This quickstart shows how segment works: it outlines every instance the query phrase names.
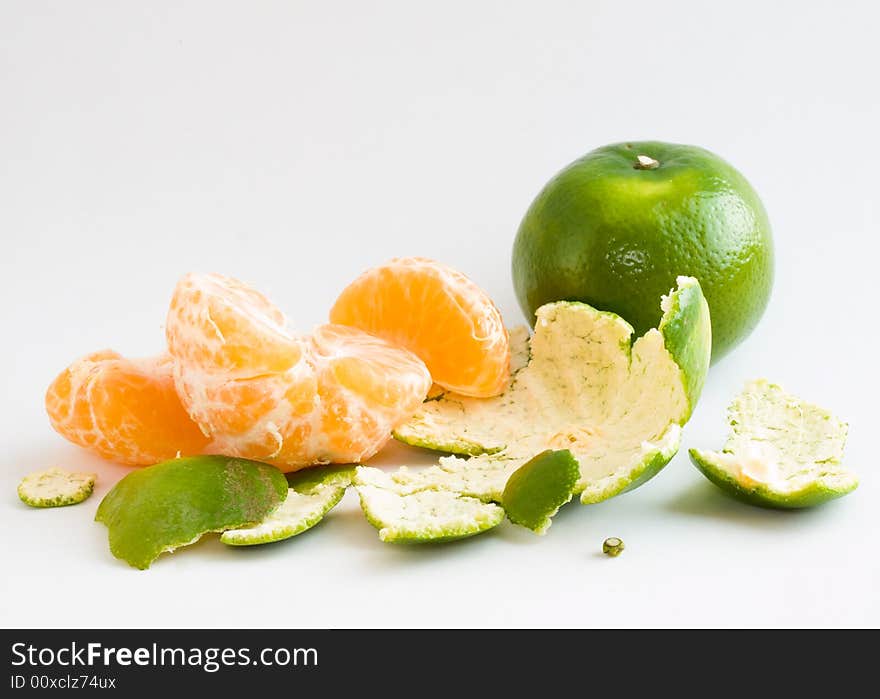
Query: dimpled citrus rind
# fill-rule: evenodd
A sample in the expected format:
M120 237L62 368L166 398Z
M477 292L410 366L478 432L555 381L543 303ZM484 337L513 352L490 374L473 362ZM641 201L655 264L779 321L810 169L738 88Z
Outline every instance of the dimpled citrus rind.
M568 449L580 464L580 476L574 490L585 504L596 503L639 486L658 473L677 453L682 431L700 395L708 368L711 349L709 311L697 280L679 276L676 288L663 298L660 328L651 330L633 342L631 326L619 317L577 302L556 302L539 308L535 332L529 343L528 362L514 373L507 391L495 398L476 399L448 393L424 403L410 421L395 431L397 440L463 455L479 454L468 459L452 457L441 459L437 473L429 476L444 487L488 501L498 501L508 479L517 468L542 451ZM426 476L403 471L393 478L418 482Z
M233 546L246 546L277 542L293 537L304 532L318 524L330 510L340 502L354 476L355 466L335 467L330 465L302 470L287 476L289 488L287 497L281 505L266 518L258 524L243 528L228 530L221 535L221 542Z
M96 474L92 473L71 472L54 467L43 471L30 474L23 478L17 489L18 495L22 502L32 507L39 508L59 507L77 504L84 501L92 494L96 480Z
M724 461L725 453L707 451L691 448L689 454L691 461L707 479L731 497L750 505L771 509L801 509L813 507L844 496L856 489L859 482L853 480L842 486L830 487L820 481L815 481L804 486L795 491L784 493L761 484L746 486L741 483L730 473L728 464Z
M420 469L414 469L404 466L387 473L402 492L414 492L422 490L444 490L479 499L485 502L500 503L505 485L509 477L521 464L517 459L498 459L464 458L456 456L446 456L440 458L437 465Z
M643 449L639 460L618 477L589 484L579 491L581 504L596 504L617 495L632 491L652 479L672 460L679 451L683 427L673 422L660 438L646 445Z
M422 469L411 469L405 466L383 474L383 478L390 480L395 491L404 495L425 491L444 491L490 503L502 505L512 522L526 527L541 535L550 527L550 520L563 505L576 493L579 473L578 463L567 450L548 450L523 463L520 459L464 459L453 456L440 458L438 465Z
M448 542L481 534L500 524L504 518L504 510L499 506L449 491L432 489L409 491L400 488L385 472L375 468L359 467L355 479L355 485L359 495L362 509L367 519L379 532L379 539L387 543L419 544Z
M228 530L221 535L221 542L231 546L247 546L271 543L288 539L308 530L320 522L323 518L344 496L345 488L339 487L328 487L311 495L303 495L290 488L287 497L276 510L259 523L247 527Z
M347 488L352 484L356 471L357 465L347 464L345 465L329 465L317 466L286 474L289 487L302 494L311 495L327 487L340 487Z
M622 316L641 334L657 324L659 317L654 301L680 273L698 278L712 312L713 362L726 354L749 334L761 318L771 295L775 264L770 222L759 196L741 173L717 155L699 147L650 141L611 144L591 151L556 174L535 198L520 224L512 252L513 284L521 307L530 321L539 306L559 300L577 300ZM656 169L637 168L639 154L651 157L660 164Z
M130 473L117 483L100 503L95 520L107 525L111 553L136 568L145 569L161 554L197 542L205 533L222 531L260 522L280 505L288 494L288 484L283 474L275 467L255 461L221 456L200 456L170 460Z
M568 450L548 450L539 454L521 466L508 478L501 499L501 503L509 519L513 522L529 529L540 535L544 534L551 525L551 520L561 507L571 500L579 477L579 464Z
M694 278L681 276L676 279L677 288L661 300L661 307L663 314L658 328L663 337L664 345L682 372L690 409L687 417L692 413L702 392L708 372L711 357L712 333L710 310L699 283Z
M689 453L693 463L708 479L727 494L749 504L767 508L792 509L812 507L848 494L858 487L858 478L841 464L848 426L825 409L785 392L779 385L760 379L749 382L728 408L729 437L722 452L691 449Z

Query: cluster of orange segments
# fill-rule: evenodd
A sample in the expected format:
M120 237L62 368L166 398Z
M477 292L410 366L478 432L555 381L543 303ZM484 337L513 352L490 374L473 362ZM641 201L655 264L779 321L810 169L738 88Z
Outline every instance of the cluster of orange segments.
M509 382L509 339L500 314L486 293L465 276L440 263L420 258L401 258L365 272L342 292L330 312L330 323L317 328L309 335L296 335L288 329L283 313L260 292L236 280L215 274L187 274L175 287L166 323L167 355L145 359L127 359L110 350L91 353L66 368L47 389L46 406L53 427L65 438L108 459L131 465L147 465L178 456L212 453L267 461L288 472L319 463L354 463L371 457L389 440L392 430L411 417L434 383L464 395L484 397L500 394Z

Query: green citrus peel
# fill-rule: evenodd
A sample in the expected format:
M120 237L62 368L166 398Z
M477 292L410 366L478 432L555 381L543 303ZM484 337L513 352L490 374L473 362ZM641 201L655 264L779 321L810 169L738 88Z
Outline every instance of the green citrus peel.
M547 450L568 450L580 469L573 489L584 503L596 503L641 485L662 469L678 451L682 426L689 420L705 381L711 352L711 332L708 306L696 279L679 276L676 288L660 302L663 313L660 325L634 341L632 327L621 318L577 302L557 302L540 307L534 335L511 333L514 361L511 383L502 395L484 400L447 393L424 403L418 413L394 434L399 441L459 455L441 458L437 466L422 472L400 471L390 477L394 482L416 489L439 488L487 501L503 502L505 486L513 473L536 455Z
M528 528L539 534L544 534L551 524L551 519L563 505L570 501L579 477L579 464L568 450L547 451L539 454L516 470L507 481L501 499L502 504L508 517L512 522Z
M148 568L159 555L196 542L206 533L222 531L260 522L276 509L287 496L288 484L283 474L272 466L249 460L219 456L198 456L171 460L131 472L115 485L102 501L96 515L96 521L102 522L108 527L110 548L113 555L140 569Z
M482 533L500 524L504 517L504 510L499 506L451 491L433 488L427 483L420 487L412 487L398 482L389 474L379 469L359 466L354 481L365 517L378 530L381 541L392 543L434 543L457 540Z
M858 479L841 464L848 426L826 410L787 393L778 385L760 379L749 382L728 408L729 437L722 452L690 449L691 460L708 479L731 496L753 505L782 509L811 507L852 492L858 485Z
M17 490L20 500L30 506L40 508L58 507L76 504L85 500L92 494L96 478L96 474L71 472L52 467L46 470L28 475L20 483Z
M223 543L234 546L246 546L276 542L296 536L318 524L329 511L339 503L353 479L355 470L354 466L319 466L288 474L287 479L289 487L287 497L276 510L258 524L247 527L227 530L220 536Z
M522 310L531 323L539 306L562 299L581 301L624 317L640 335L656 325L660 316L655 300L668 289L676 274L685 273L699 279L711 310L713 353L716 360L742 341L758 323L771 295L774 272L774 255L770 221L758 195L740 172L716 155L698 147L650 141L611 144L592 151L557 173L535 198L521 222L512 251L513 285Z

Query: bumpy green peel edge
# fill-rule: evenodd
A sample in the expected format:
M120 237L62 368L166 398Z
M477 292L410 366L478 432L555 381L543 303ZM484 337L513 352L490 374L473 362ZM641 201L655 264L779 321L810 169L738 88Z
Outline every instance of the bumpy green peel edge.
M578 462L568 450L548 450L539 454L516 470L508 479L501 499L502 505L509 519L513 522L529 529L540 535L544 535L551 525L552 519L562 506L571 501L580 473Z
M652 450L645 454L642 460L627 472L623 474L615 481L606 484L602 487L591 488L589 485L580 492L580 504L597 504L617 495L632 491L649 481L661 471L679 451L682 429L678 423L672 423L658 441L656 446Z
M705 383L711 358L711 324L709 307L698 281L692 278L679 276L677 280L678 288L663 298L661 306L664 313L658 328L664 339L664 344L681 370L690 408L690 411L682 424L687 421L695 408Z
M731 432L724 450L720 452L691 448L689 454L692 462L704 476L728 495L750 505L775 509L798 509L812 507L849 494L858 487L858 479L840 464L848 426L823 408L786 393L780 386L759 378L749 382L728 408L728 421ZM795 455L804 461L794 461L801 467L801 474L807 475L811 468L820 472L796 489L781 489L751 477L741 480L731 470L733 464L742 462L754 445L761 445L765 451L757 457L761 464L776 455L775 463L784 462L786 441L800 435L810 435L812 443L797 439ZM797 421L798 429L783 430L786 418ZM818 444L823 453L810 455L810 449L816 450ZM812 427L804 422L809 419L817 421ZM764 432L751 439L753 430ZM766 413L757 412L754 406L760 406ZM765 419L755 419L756 414ZM838 485L828 485L836 480Z
M339 503L354 478L355 466L327 466L309 468L287 475L289 488L287 497L276 510L258 524L249 527L227 530L221 536L221 542L231 546L247 546L271 543L288 539L309 530L321 521L327 513Z
M627 472L615 479L588 484L579 491L582 504L593 504L638 487L652 478L675 456L679 447L682 428L691 416L703 389L711 358L711 325L709 308L698 281L691 277L681 276L676 279L677 287L661 300L663 314L658 329L663 339L663 345L679 370L687 407L686 413L676 420L671 420L669 427L635 465ZM504 445L487 448L477 442L461 438L454 438L423 436L405 426L395 431L394 436L397 440L411 445L462 456L485 456L499 453L503 456ZM452 472L468 468L465 464L441 464L442 469ZM497 495L480 494L468 493L485 499L496 499ZM628 354L632 348L628 341L620 350ZM517 370L528 362L528 352L526 344L526 353ZM592 309L599 316L619 317ZM569 305L587 306L570 301Z
M803 488L787 493L781 493L762 484L749 487L743 485L722 466L714 462L715 452L690 448L689 453L691 461L705 477L727 494L736 499L751 505L771 509L802 509L816 506L848 494L857 488L858 483L854 482L851 486L843 489L830 488L819 482L813 482Z
M196 542L206 533L222 531L260 522L286 498L289 486L283 474L272 466L258 462L221 456L199 456L176 459L130 472L112 488L100 504L95 519L107 525L112 555L139 569L146 569L159 555Z
M67 506L77 504L87 499L93 492L97 474L91 473L70 472L53 467L43 471L30 474L22 479L17 490L18 495L22 502L32 507L39 508L46 508Z
M362 509L368 521L378 530L380 540L387 543L408 544L441 543L471 537L489 530L501 523L504 518L504 510L499 506L453 492L428 488L420 490L408 490L395 483L387 473L375 468L359 467L355 475L354 484L358 492Z

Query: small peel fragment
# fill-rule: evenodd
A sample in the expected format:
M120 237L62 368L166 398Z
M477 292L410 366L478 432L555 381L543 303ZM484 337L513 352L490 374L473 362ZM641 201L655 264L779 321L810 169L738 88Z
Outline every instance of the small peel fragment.
M146 569L159 555L196 542L205 534L250 525L261 521L278 507L288 494L288 483L283 474L273 466L259 462L222 456L198 456L170 460L131 472L118 482L100 503L95 519L107 525L111 552L118 558L139 569Z
M539 454L516 470L507 481L502 496L501 501L508 518L515 523L530 529L540 535L544 535L551 525L551 521L560 508L571 500L580 474L578 462L568 450L548 450Z
M354 477L355 467L351 466L340 467L330 465L305 469L287 475L288 495L278 508L261 522L253 526L225 531L221 536L221 543L233 546L246 546L277 542L293 537L304 532L318 524L341 500Z
M789 509L811 507L851 493L858 485L858 479L841 464L848 426L826 410L787 393L780 386L758 378L749 382L728 408L727 417L731 430L723 451L719 452L695 449L689 451L692 462L712 482L728 494L750 504L768 508Z
M413 418L393 434L401 442L458 455L441 459L436 471L427 475L398 475L395 479L437 479L439 486L487 501L500 501L507 479L518 468L544 450L569 450L581 468L575 490L584 504L596 503L639 486L658 473L678 451L682 430L697 402L707 374L711 352L710 312L697 279L679 276L676 288L661 300L662 318L659 326L633 341L631 326L620 317L577 302L553 302L538 309L534 336L520 331L511 331L512 379L506 391L498 397L479 399L448 393L425 402Z
M39 508L61 507L80 503L90 497L93 491L97 475L93 473L71 472L54 467L42 471L33 473L23 478L17 489L18 495L22 502L32 507Z
M504 510L497 505L443 489L402 485L382 470L370 467L358 467L354 482L358 492L362 508L367 519L379 532L379 538L386 543L437 543L456 540L480 534L500 524L504 518Z

